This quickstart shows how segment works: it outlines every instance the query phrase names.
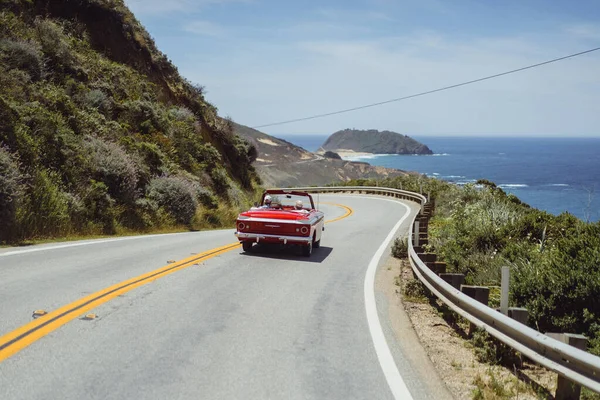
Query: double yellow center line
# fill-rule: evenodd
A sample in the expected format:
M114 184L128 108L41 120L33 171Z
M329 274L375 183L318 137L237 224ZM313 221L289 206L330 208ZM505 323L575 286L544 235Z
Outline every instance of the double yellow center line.
M237 242L200 253L160 268L153 271L119 283L92 294L44 315L17 329L5 335L0 338L0 362L16 353L63 325L88 311L101 305L122 294L160 278L235 249L241 245ZM340 217L325 222L327 223L335 222L352 215L353 211L348 207L342 205L334 204L345 209L346 213Z

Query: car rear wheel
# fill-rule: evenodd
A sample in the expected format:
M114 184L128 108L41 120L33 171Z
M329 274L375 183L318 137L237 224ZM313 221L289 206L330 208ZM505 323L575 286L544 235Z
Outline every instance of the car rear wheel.
M248 241L244 241L243 243L242 241L242 248L244 252L249 252L251 251L253 246L253 242Z
M312 242L309 242L308 245L303 246L302 248L302 252L303 256L308 257L310 257L312 253L312 250L313 246Z
M313 238L313 248L315 248L316 249L320 247L320 238L317 242L315 239L316 239L316 233L315 236Z

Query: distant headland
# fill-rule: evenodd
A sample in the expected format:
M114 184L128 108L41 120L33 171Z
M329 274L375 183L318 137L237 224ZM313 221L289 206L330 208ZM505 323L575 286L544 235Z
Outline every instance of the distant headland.
M433 154L433 151L425 145L410 137L409 136L390 131L345 129L334 133L329 137L321 147L320 152L331 151L341 154L352 153L393 154L420 154L424 155Z

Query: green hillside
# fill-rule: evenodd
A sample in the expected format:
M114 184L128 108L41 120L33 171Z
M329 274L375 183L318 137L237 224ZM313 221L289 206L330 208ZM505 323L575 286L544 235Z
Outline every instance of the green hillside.
M231 122L218 117L216 108L204 100L202 87L186 81L168 59L156 47L152 39L121 0L0 0L0 194L0 241L5 243L49 237L196 228L227 225L239 208L247 204L259 179L252 165L256 155L256 148L233 133Z

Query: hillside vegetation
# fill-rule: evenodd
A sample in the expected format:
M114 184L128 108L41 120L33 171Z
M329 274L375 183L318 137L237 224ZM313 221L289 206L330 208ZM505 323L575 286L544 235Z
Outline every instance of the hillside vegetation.
M322 146L323 150L339 151L344 150L351 150L357 152L364 152L376 154L434 154L427 146L408 136L389 131L365 130L346 129L334 133L328 138Z
M218 117L216 108L204 100L202 87L184 80L121 0L0 0L0 216L0 243L67 235L149 231L178 228L201 228L227 225L238 209L248 203L258 179L252 164L257 155L256 148L233 133L231 122Z
M466 283L474 285L499 286L502 266L511 266L510 305L527 308L530 314L529 323L532 327L543 332L563 332L583 334L590 338L589 347L591 352L600 355L600 222L587 223L566 212L557 216L535 209L521 202L516 196L506 193L491 182L482 179L477 185L456 186L442 181L421 176L406 176L377 182L382 186L427 193L435 198L436 210L429 227L429 249L448 264L449 272L460 272L466 274ZM374 181L361 180L348 182L349 185L375 185Z

